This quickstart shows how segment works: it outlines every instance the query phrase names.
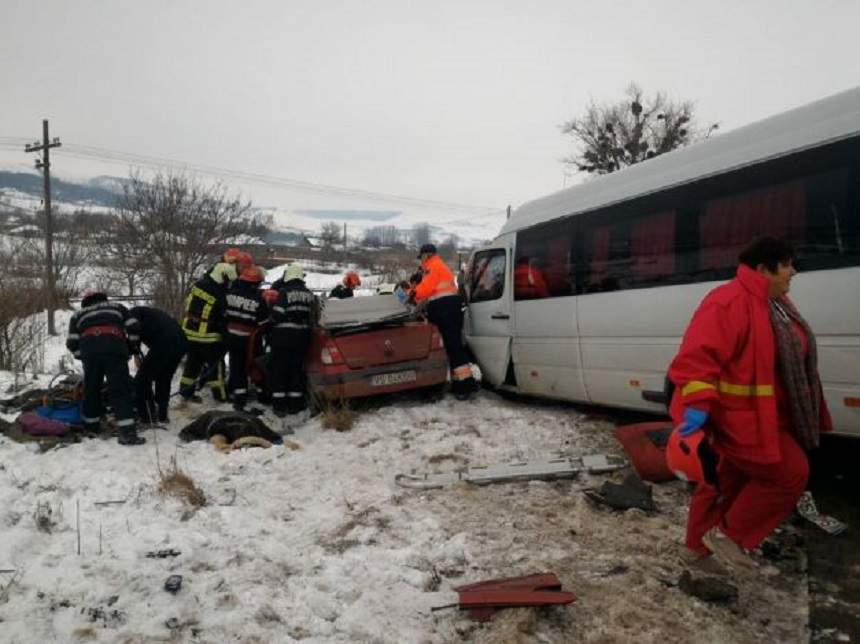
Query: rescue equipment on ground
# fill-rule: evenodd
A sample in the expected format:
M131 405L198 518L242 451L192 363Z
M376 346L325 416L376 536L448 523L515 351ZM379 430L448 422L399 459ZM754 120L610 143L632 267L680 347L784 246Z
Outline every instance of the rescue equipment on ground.
M827 533L835 536L843 533L848 529L848 525L829 515L821 514L818 510L811 491L805 491L797 503L796 512L807 521L815 525Z
M652 488L644 483L635 473L630 473L621 484L606 480L598 489L587 489L583 492L588 499L598 504L607 506L613 509L624 510L635 508L648 512L657 511L653 501Z
M462 470L444 473L419 475L411 474L399 474L395 476L395 483L402 487L418 489L435 489L462 482L480 485L495 483L534 480L548 480L573 478L583 471L594 474L610 472L626 467L628 463L625 458L604 454L596 454L579 457L571 456L562 456L540 460L524 461L497 465L472 467Z
M563 591L561 582L554 573L544 573L517 577L496 579L455 587L454 590L459 594L459 601L455 604L431 608L435 611L454 607L469 611L470 618L476 621L489 621L497 611L505 608L562 605L570 604L576 600L576 596L570 592Z
M666 446L673 428L670 421L657 421L619 426L615 432L615 436L628 456L639 477L647 481L658 483L676 479L675 475L669 468L666 461Z

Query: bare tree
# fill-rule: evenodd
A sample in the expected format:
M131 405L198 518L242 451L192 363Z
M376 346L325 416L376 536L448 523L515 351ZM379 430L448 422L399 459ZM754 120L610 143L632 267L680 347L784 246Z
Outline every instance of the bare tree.
M320 237L324 247L329 248L342 241L342 227L336 222L331 221L323 223L321 228Z
M158 305L177 316L181 313L184 298L192 282L213 258L210 248L217 245L228 243L256 227L256 221L250 211L250 204L230 195L223 184L205 185L195 178L184 173L170 172L158 174L146 181L139 173L131 173L118 207L116 238L120 244L137 244L138 251L129 261L139 263L141 256L154 268L156 288L155 297Z
M430 226L426 223L421 223L414 226L412 233L413 244L417 247L419 247L432 241Z
M686 145L701 138L706 138L720 126L716 122L704 131L697 130L694 121L694 104L689 101L678 102L670 100L664 92L657 92L653 97L646 97L642 89L635 83L631 83L625 93L625 98L615 103L599 105L593 101L588 105L584 114L563 124L561 128L562 133L573 138L577 148L573 155L562 160L567 164L575 167L578 171L597 174L606 174Z

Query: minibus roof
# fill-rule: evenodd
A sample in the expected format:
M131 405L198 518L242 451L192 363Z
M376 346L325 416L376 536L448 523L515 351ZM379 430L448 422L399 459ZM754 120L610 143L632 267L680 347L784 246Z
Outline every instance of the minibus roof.
M757 163L860 134L860 86L682 148L524 204L515 211L500 231L500 235L565 216L581 213Z

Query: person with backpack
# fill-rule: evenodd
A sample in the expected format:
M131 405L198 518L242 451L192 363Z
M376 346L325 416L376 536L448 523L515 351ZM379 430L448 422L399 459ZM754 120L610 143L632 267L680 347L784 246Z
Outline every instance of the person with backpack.
M229 289L226 296L226 339L229 356L229 368L228 391L233 401L233 407L240 411L244 409L248 396L248 381L247 366L248 354L253 348L250 344L256 331L268 318L268 308L263 298L263 291L259 288L265 277L264 272L260 267L251 266L244 269L237 280Z
M270 312L270 326L268 337L272 352L269 371L274 413L280 417L301 412L306 409L304 363L318 309L317 298L307 287L304 281L304 272L299 264L292 264L285 270L282 284L278 291L278 297Z
M138 364L134 380L136 392L136 405L138 417L144 423L169 423L168 409L172 379L189 346L180 324L167 313L157 308L145 306L138 306L130 309L131 319L136 320L140 328L139 341L132 344L132 351ZM142 354L141 345L147 347L147 352Z
M145 443L145 438L138 436L135 418L133 396L128 366L130 351L140 340L139 323L122 304L108 301L107 295L99 291L89 291L83 297L80 310L74 313L69 323L66 345L76 358L82 361L84 373L84 395L82 417L86 431L99 432L104 408L102 397L102 388L106 379L108 401L116 419L119 443L125 445L137 445Z

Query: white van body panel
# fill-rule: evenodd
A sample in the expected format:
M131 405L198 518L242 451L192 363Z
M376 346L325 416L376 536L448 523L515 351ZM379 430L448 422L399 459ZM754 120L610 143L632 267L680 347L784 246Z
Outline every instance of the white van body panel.
M514 235L510 235L483 249L480 251L505 250L505 285L501 298L495 300L474 302L467 307L464 323L464 330L466 342L475 354L481 368L482 378L494 386L500 386L505 379L507 368L509 363L513 320L512 313L513 286L511 276L512 249L510 245Z
M517 388L524 393L568 400L588 401L584 384L579 344L576 297L561 297L542 300L518 301L514 303L515 321L512 352Z

